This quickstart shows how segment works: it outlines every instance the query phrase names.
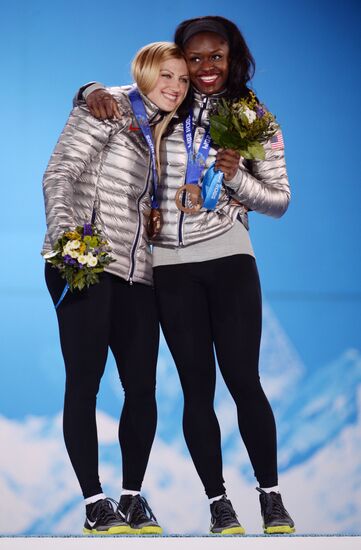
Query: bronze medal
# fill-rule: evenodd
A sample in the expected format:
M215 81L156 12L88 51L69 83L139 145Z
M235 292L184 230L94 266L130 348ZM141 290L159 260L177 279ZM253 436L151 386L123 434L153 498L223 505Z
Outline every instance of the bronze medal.
M198 185L194 184L185 184L177 190L175 198L176 205L178 209L188 214L192 215L198 213L202 206L201 189Z
M147 231L148 237L152 240L156 238L160 231L161 227L161 215L160 210L156 208L152 208L150 214L147 225Z

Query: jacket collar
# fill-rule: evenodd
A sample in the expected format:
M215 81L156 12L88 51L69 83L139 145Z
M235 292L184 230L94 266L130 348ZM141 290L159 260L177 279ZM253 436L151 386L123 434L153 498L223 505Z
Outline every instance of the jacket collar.
M221 93L211 95L201 94L198 90L194 89L193 114L193 122L198 126L207 126L209 123L209 115L212 110L216 107L220 99L226 95L227 90L223 90Z
M226 89L216 94L208 95L200 93L199 91L194 88L194 97L195 101L203 103L207 97L209 101L217 101L226 95L227 91Z

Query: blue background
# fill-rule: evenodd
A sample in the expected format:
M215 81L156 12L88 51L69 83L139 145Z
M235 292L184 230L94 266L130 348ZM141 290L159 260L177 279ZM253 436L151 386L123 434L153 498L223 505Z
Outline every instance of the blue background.
M256 75L252 84L258 95L276 115L284 131L287 164L293 196L289 211L278 221L254 213L250 215L251 235L257 257L265 299L287 334L305 366L307 378L349 349L360 350L361 344L360 177L360 44L361 8L358 1L335 1L305 0L294 2L279 0L254 2L210 1L201 5L189 0L173 4L167 1L127 3L111 0L105 2L85 1L56 3L36 0L12 2L1 8L0 46L2 82L0 93L2 131L0 136L1 164L1 212L2 244L0 280L1 316L0 320L2 377L0 388L0 413L6 418L21 421L29 415L50 416L61 411L64 377L55 317L43 280L43 262L40 253L45 227L41 181L49 157L70 110L72 97L79 85L95 79L111 86L130 82L130 62L138 48L149 42L172 39L174 29L181 20L210 13L228 17L240 26L256 60ZM106 376L99 402L103 410L115 417L119 414L119 392L106 392L114 381L111 374ZM323 375L314 379L316 384L324 383ZM315 386L309 390L316 394L319 388Z

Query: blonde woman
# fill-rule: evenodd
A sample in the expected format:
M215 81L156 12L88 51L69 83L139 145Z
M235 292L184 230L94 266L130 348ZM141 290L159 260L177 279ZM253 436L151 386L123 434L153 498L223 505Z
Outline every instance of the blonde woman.
M188 70L180 49L172 43L159 42L144 47L137 53L132 66L136 86L116 89L116 101L123 115L120 121L98 121L93 118L84 104L73 109L51 157L43 181L47 227L43 252L50 251L62 232L93 220L106 236L115 259L101 275L99 283L81 291L68 292L56 310L66 373L66 382L63 423L65 444L85 500L86 516L83 532L87 534L162 533L161 528L140 491L154 437L156 425L155 374L158 349L159 328L152 283L152 264L147 232L150 211L157 212L156 186L157 174L157 153L161 137L176 110L186 97L189 86ZM95 416L97 395L109 348L114 355L125 396L119 427L119 437L123 468L123 489L119 504L104 495L99 478L97 429ZM64 281L56 269L46 263L45 272L46 282L54 304L58 303L64 287ZM155 215L155 226L160 224Z

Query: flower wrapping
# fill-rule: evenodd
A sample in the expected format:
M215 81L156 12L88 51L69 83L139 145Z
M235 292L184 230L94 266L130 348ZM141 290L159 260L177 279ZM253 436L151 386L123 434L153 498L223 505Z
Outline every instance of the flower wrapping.
M219 103L215 112L210 115L210 133L214 144L225 149L233 149L238 151L243 158L264 160L265 157L264 142L270 139L280 128L274 116L263 104L259 103L254 93L250 92L247 98L242 98L238 100L234 101L222 99Z
M66 231L57 241L52 251L43 254L44 259L54 267L58 269L61 275L66 281L71 291L75 289L82 290L85 286L88 287L99 282L99 274L103 272L105 267L115 261L110 254L111 250L106 239L103 237L94 224L85 224L82 226L78 226L72 231Z

